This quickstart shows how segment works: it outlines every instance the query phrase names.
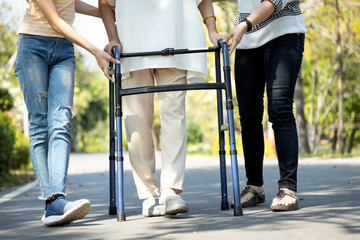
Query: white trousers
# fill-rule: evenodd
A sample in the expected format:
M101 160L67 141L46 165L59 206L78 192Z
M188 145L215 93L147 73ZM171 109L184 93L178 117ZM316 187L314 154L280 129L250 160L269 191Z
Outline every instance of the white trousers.
M177 91L173 92L158 92L160 118L161 124L161 163L162 163L160 183L156 175L155 155L152 131L154 116L154 93L132 95L123 97L123 109L130 159L133 175L137 190L140 199L144 199L153 196L159 196L162 188L173 188L178 193L182 193L186 158L186 125L185 102L186 91ZM146 69L130 72L130 78L122 80L122 86L124 89L129 88L145 86L175 84L185 84L187 71L174 68L158 68L156 69Z

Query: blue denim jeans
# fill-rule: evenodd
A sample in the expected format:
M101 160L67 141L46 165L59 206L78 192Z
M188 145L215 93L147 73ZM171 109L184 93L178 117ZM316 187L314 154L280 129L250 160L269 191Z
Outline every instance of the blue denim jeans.
M262 121L264 108L264 92L266 87L268 106L268 116L274 131L276 150L279 164L280 178L278 182L279 188L287 188L296 192L297 187L298 147L298 139L295 119L293 112L293 102L295 86L302 60L304 45L304 34L289 34L277 38L256 49L244 50L237 50L235 58L235 73L236 91L239 108L246 174L248 185L263 186L263 175L264 141Z
M61 193L65 194L65 187L69 158L71 142L71 124L74 89L74 80L75 66L74 45L68 40L63 38L49 37L25 34L20 34L18 38L18 50L15 73L18 78L27 108L30 127L30 155L33 166L40 185L41 197L45 198L54 193Z

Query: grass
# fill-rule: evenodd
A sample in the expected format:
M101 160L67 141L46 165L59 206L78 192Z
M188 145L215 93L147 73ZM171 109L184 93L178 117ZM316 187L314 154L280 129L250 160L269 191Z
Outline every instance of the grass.
M330 145L329 141L322 141L320 146L318 146L316 153L308 154L300 154L300 157L310 157L329 158L346 158L359 157L360 155L360 144L358 144L353 148L351 154L347 153L347 148L345 148L345 150L344 154L338 153L332 153L331 148L330 150Z
M35 180L35 174L32 168L33 167L28 166L26 167L22 167L21 169L17 170L12 170L11 169L9 173L2 173L0 176L0 191L1 191L23 184L25 184L34 180Z

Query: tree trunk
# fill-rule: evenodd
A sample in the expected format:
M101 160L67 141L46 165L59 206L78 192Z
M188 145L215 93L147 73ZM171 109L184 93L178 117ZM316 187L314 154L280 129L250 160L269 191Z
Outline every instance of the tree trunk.
M82 146L81 151L84 152L86 151L86 145L85 136L83 134L79 134L81 135L80 139L81 137Z
M337 130L335 126L333 126L331 130L330 136L331 146L331 152L334 153L336 152L337 138Z
M316 148L315 143L315 134L316 130L314 127L314 123L313 119L314 113L315 91L317 78L316 70L317 69L313 68L311 74L312 78L311 79L311 89L310 102L308 128L308 138L310 142L310 148L311 152L314 152ZM315 67L316 63L316 61L314 64Z
M295 90L296 115L298 131L299 133L299 151L302 153L310 153L310 149L308 140L307 129L307 124L304 111L304 105L303 86L302 79L301 74L300 74L296 83Z
M350 154L351 154L352 149L354 145L355 133L356 135L356 133L359 128L355 126L355 128L354 126L350 135L348 148L347 153Z
M338 75L337 81L338 91L338 122L337 141L336 152L341 153L343 149L343 132L344 128L343 97L342 73L343 64L342 53L341 44L340 25L339 21L340 16L340 12L338 0L336 0L335 3L335 21L336 43L336 55L338 63L337 75Z

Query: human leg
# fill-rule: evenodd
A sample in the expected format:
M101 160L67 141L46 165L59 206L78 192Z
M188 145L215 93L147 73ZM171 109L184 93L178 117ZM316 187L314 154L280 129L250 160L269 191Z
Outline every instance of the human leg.
M125 124L131 165L134 179L137 189L138 194L140 199L146 199L151 197L160 195L160 185L155 172L155 157L153 140L152 135L153 120L154 116L153 98L154 94L150 93L146 94L132 95L123 97L123 107ZM130 78L122 80L122 88L129 88L154 85L153 69L143 69L145 70L134 71L130 73Z
M65 188L69 161L71 141L71 124L73 101L75 76L75 63L74 48L72 43L66 39L57 39L52 50L51 58L49 62L49 71L48 76L49 80L48 95L48 125L49 143L48 158L49 176L51 184L51 192L49 197L47 197L45 211L45 218L43 222L46 226L61 225L66 224L85 217L90 210L91 206L90 201L86 199L82 199L72 202L65 200Z
M41 198L45 199L51 193L51 184L50 182L47 158L48 150L47 112L48 108L48 63L47 61L48 49L52 43L47 42L45 38L26 34L21 34L18 38L18 50L15 73L18 78L28 112L29 128L29 138L30 156L35 173L39 182Z
M275 136L275 142L279 165L280 175L279 186L279 190L289 190L294 194L297 190L297 177L298 155L298 139L295 118L293 112L293 102L295 86L301 64L304 45L304 35L290 34L278 38L270 42L265 47L265 60L267 81L268 110L269 114L269 121L273 123L273 128ZM275 204L282 205L293 205L297 200L289 195L285 195L281 200L276 199Z
M165 210L167 215L173 215L179 213L183 213L189 210L188 205L179 195L183 190L183 186L185 166L186 156L186 124L185 101L186 91L176 91L174 92L158 92L161 127L161 147L162 151L161 192L161 196L160 201L165 204ZM156 83L159 85L172 84L186 84L186 71L173 68L165 68L163 69L156 69L155 74Z
M174 92L158 92L161 127L161 141L162 157L161 188L169 188L174 189L176 193L181 193L183 188L183 184L186 155L186 127L185 104L186 91L176 91ZM186 71L173 68L167 69L156 69L155 73L156 83L159 85L172 84L186 84Z
M243 147L245 163L246 176L248 180L247 185L256 190L260 195L263 191L263 168L264 146L263 128L262 123L264 105L263 107L264 88L265 84L264 77L262 52L258 49L252 50L237 50L235 58L235 75L236 91L239 108L241 127L241 132ZM242 199L242 205L255 197L253 193L246 191L246 194L243 194Z
M69 161L71 142L71 124L75 76L74 78L75 68L75 62L74 49L72 43L65 39L59 39L54 46L53 57L49 65L48 113L48 123L49 141L48 162L50 174L51 188L51 194L65 193L66 180Z

